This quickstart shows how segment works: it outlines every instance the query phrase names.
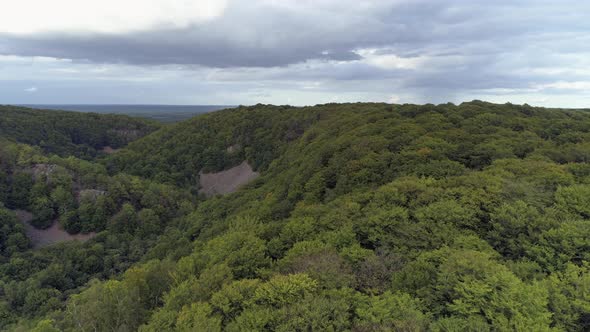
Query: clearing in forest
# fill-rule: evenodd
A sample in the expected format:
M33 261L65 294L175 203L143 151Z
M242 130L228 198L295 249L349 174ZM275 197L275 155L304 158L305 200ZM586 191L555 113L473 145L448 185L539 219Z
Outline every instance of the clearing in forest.
M73 235L60 228L59 222L54 222L52 226L44 230L35 228L30 223L33 218L33 214L27 211L21 210L16 210L15 212L19 220L24 224L26 233L32 243L34 248L39 248L62 242L77 240L84 242L90 239L96 235L96 233L78 234Z
M200 173L200 193L204 194L208 197L220 194L225 194L234 192L243 185L257 178L260 174L254 171L246 160L239 165L223 171L214 173Z

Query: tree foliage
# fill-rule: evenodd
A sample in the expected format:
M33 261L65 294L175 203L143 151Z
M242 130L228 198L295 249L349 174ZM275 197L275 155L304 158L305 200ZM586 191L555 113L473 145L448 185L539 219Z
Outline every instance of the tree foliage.
M13 330L186 331L582 331L590 329L590 219L589 113L474 101L457 105L331 104L300 108L258 105L204 115L163 129L132 143L111 157L92 161L49 155L38 147L7 143L0 147L0 198L6 208L0 209L0 327ZM226 169L246 160L262 173L260 178L234 193L205 199L197 195L199 173ZM31 210L39 227L56 219L70 232L98 232L97 236L85 243L66 243L33 250L23 227L11 210Z

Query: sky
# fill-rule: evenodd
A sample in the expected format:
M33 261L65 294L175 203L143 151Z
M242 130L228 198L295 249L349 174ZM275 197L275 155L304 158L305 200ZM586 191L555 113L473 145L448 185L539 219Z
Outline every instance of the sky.
M590 1L502 0L135 0L0 0L0 104L194 104L247 105L259 103L306 105L334 102L455 103L477 99L501 103L507 102L552 107L590 108Z

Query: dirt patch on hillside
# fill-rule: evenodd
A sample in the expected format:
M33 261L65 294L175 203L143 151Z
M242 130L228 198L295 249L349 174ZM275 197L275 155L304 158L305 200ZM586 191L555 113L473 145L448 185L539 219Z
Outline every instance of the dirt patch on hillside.
M112 129L114 130L110 130L110 132L114 133L128 141L131 141L136 139L140 137L140 131L136 129Z
M34 180L36 181L40 178L42 177L46 177L48 182L51 177L52 174L58 169L58 165L52 164L36 164L32 166L32 167L24 169L24 172L31 173Z
M83 200L87 200L92 202L96 202L97 198L101 196L106 195L106 191L102 190L94 189L81 189L83 190L76 191L76 195L75 195L78 202L79 203Z
M237 166L217 173L200 173L200 184L201 188L199 192L204 194L208 197L219 194L225 194L234 192L243 185L257 178L260 174L254 171L246 160Z
M237 144L236 144L229 146L226 150L226 152L231 153L237 152L237 151L241 150L241 145Z
M32 243L34 248L39 248L62 242L71 241L75 240L84 242L94 237L97 233L80 234L72 235L61 229L58 222L55 222L50 228L43 230L38 229L32 226L30 223L34 216L29 211L17 210L15 212L19 220L24 224L26 233Z
M28 224L32 221L33 217L32 213L22 210L16 210L14 211L18 219L23 223Z
M102 152L106 153L107 154L112 154L117 152L118 150L119 149L115 149L109 146L106 146L102 148Z

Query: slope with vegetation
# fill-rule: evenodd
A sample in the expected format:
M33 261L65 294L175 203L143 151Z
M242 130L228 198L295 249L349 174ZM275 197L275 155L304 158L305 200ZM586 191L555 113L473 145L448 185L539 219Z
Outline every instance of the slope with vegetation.
M265 170L286 148L288 144L297 140L310 125L318 120L318 112L313 109L303 109L287 106L276 107L265 105L258 105L254 107L241 107L231 110L224 110L203 115L160 130L151 135L130 144L129 148L121 151L112 157L108 165L112 172L124 172L166 183L182 186L194 187L199 183L199 171L206 173L227 169L248 160L254 170Z
M66 156L72 155L88 159L101 155L100 151L105 148L111 148L115 149L123 146L154 131L161 126L157 122L121 115L39 110L29 108L13 106L0 106L0 138L9 139L21 143L40 146L45 152Z
M29 251L20 225L6 209L0 215L6 220L1 245L3 255L0 316L12 330L119 331L583 331L590 329L590 115L582 112L474 102L457 105L332 104L303 108L256 106L208 114L158 131L137 141L103 161L105 166L80 161L87 168L66 166L77 159L50 157L49 163L72 169L72 183L85 174L100 174L102 188L112 196L111 213L103 214L99 236L83 244L69 244ZM228 169L245 161L254 166L261 176L235 193L204 199L198 195L198 173ZM7 166L4 202L14 202L14 178L32 163L21 156ZM149 208L160 218L159 226L152 228L141 212ZM180 194L188 203L175 205L165 200ZM34 150L34 158L48 158L30 147L16 146L18 152ZM151 186L169 190L148 195ZM79 218L82 229L90 219ZM59 201L53 212L61 216Z
M64 302L71 294L79 292L91 279L103 279L117 276L142 258L157 242L158 237L166 227L172 227L180 216L191 211L195 201L189 192L122 174L110 177L102 165L70 157L45 156L40 149L15 143L2 142L0 148L0 232L0 329L20 319L38 317L63 307ZM19 222L14 210L31 211L33 218L31 222L41 236L48 236L39 230L59 226L79 238L89 238L87 232L94 232L95 236L88 242L66 242L50 246L35 246L37 239L28 237L27 230L30 226ZM41 168L51 171L39 173L32 172L40 165L51 165ZM56 242L60 239L43 238L42 243Z

